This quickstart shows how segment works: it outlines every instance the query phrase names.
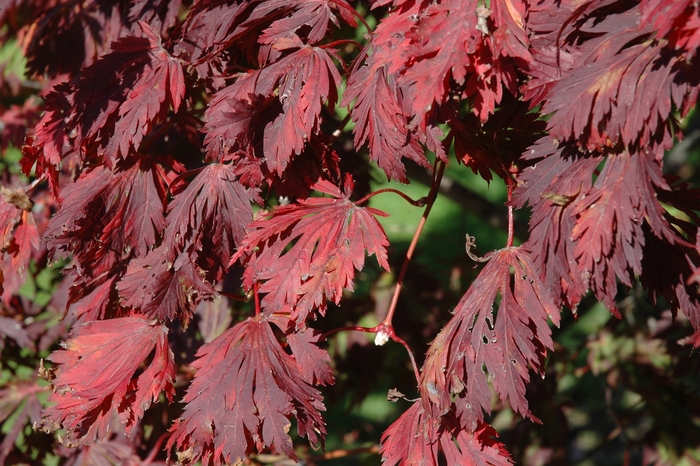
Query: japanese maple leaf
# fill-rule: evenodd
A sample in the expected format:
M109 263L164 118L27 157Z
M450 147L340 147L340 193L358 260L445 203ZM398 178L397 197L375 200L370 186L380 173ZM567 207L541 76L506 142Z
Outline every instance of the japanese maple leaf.
M125 259L144 256L155 244L165 226L165 201L170 178L165 167L149 156L139 155L133 157L120 169L113 171L103 165L82 174L80 178L63 189L61 193L61 207L49 224L45 235L49 240L49 248L55 252L60 250L73 253L78 263L91 269L91 274L96 275L110 268L109 262L104 259L110 255L115 259Z
M301 370L305 380L311 385L333 385L335 381L331 367L331 361L329 353L324 349L320 348L317 344L321 339L320 332L313 329L308 328L303 331L298 332L294 331L287 333L286 338L295 359Z
M84 70L80 79L74 82L74 111L72 115L76 131L73 145L88 158L105 155L107 164L113 166L118 157L125 158L138 148L144 136L150 132L156 122L162 119L171 107L176 113L184 96L185 86L182 68L178 60L170 56L163 47L156 32L145 23L141 23L144 37L125 37L112 44L112 51Z
M640 29L652 24L658 36L667 38L671 47L676 50L681 49L690 54L690 58L694 57L700 44L700 10L696 4L690 0L685 0L670 2L666 2L662 0L641 0L640 5L641 14Z
M199 260L208 262L207 268L213 280L220 280L228 268L228 259L233 253L235 246L243 241L246 225L252 221L252 211L251 202L256 192L243 187L234 172L235 166L215 163L204 166L182 192L177 193L169 204L163 243L171 253L177 254L192 246L197 253Z
M144 257L131 260L124 275L116 285L120 296L122 305L136 309L146 316L162 320L174 320L178 315L185 324L190 320L200 300L214 296L216 292L212 285L204 280L204 272L195 262L197 255L191 249L178 254L162 245L150 252Z
M113 294L116 289L116 284L120 277L117 272L112 271L93 276L78 275L69 290L69 297L66 307L75 317L78 321L82 322L117 317L118 311L117 309L118 305L117 300L113 299Z
M225 151L229 148L237 150L251 141L250 127L256 116L256 109L251 106L261 99L254 96L270 96L276 93L281 110L266 123L262 135L262 154L269 170L281 176L293 156L300 154L312 134L318 131L322 106L326 100L332 109L337 99L337 89L340 84L340 76L327 49L305 46L299 42L300 48L281 59L261 69L243 76L230 86L217 93L206 112L207 151ZM222 158L209 155L210 160L218 160ZM267 109L257 107L257 114Z
M487 424L480 422L473 432L468 432L459 426L453 413L449 413L441 418L432 418L419 401L415 403L383 433L381 441L382 462L388 466L405 465L438 466L438 448L443 452L448 463L456 465L501 466L513 464L510 457L501 443L496 440L497 432Z
M172 427L168 447L177 446L179 460L195 461L201 459L205 465L234 464L246 458L251 453L270 446L291 458L297 459L289 433L291 415L296 416L299 435L307 436L314 446L323 440L325 429L320 413L324 408L320 392L308 384L297 362L281 348L264 314L237 324L212 342L204 345L197 353L197 358L192 365L198 371L184 399L186 406L183 414Z
M38 229L31 211L33 204L22 187L6 188L0 185L0 254L5 253L12 257L10 270L6 270L5 273L16 272L20 277L24 277L24 272L28 266L33 252L40 248L40 242Z
M67 432L67 438L70 444L88 444L98 439L105 439L110 433L109 425L115 414L129 435L152 401L156 401L163 391L171 402L174 392L175 364L167 340L168 329L161 323L138 316L120 318L89 322L78 326L64 345L64 349L53 352L48 359L58 366L49 402L54 403L44 410L45 424L50 427L62 426ZM137 376L134 375L152 352L153 356L146 369Z
M28 60L28 68L38 75L47 74L52 77L69 74L73 76L92 63L107 51L114 40L129 33L131 24L126 21L123 3L102 4L97 0L87 0L71 8L62 2L41 2L33 3L27 13L31 15L31 20L25 22L25 36L23 40Z
M528 36L529 31L526 28L526 21L528 13L528 2L521 0L512 0L504 2L494 2L490 4L492 11L490 15L496 25L496 29L493 33L494 39L494 50L497 55L507 56L519 59L521 64L529 64L533 58L529 50L530 42Z
M620 141L627 145L636 144L647 145L662 139L666 145L672 144L673 121L671 115L674 104L684 115L697 99L697 73L690 70L677 48L670 48L666 40L654 40L649 38L653 30L647 22L640 23L639 4L614 15L605 9L596 9L589 5L580 7L592 16L588 21L569 21L570 26L566 28L569 39L561 30L553 33L575 43L574 37L584 34L594 37L578 45L568 47L574 55L571 65L559 70L560 74L548 88L543 113L556 112L549 121L549 128L552 135L560 140L574 139L589 150L611 146ZM538 73L539 65L533 65L533 70ZM558 47L560 43L554 42L552 46Z
M262 301L262 305L267 313L272 313L286 307L292 308L293 317L301 327L311 311L318 308L323 314L327 298L339 303L343 289L353 290L354 269L361 270L364 265L365 252L375 255L380 265L388 270L386 247L388 243L385 233L375 216L386 214L373 208L358 206L348 199L353 189L352 179L348 176L345 185L345 193L327 181L318 181L313 188L332 197L300 200L298 204L278 207L269 216L251 223L249 232L231 261L242 260L246 267L244 274L244 286L250 289L254 282L260 282L259 292L266 294Z
M643 220L647 220L655 233L673 244L675 235L664 218L664 209L656 199L654 182L662 189L670 190L662 176L660 164L654 160L654 155L648 152L633 154L627 152L610 156L592 188L584 198L577 199L572 208L576 219L576 224L571 233L571 238L575 243L575 256L580 272L589 283L597 298L604 301L609 308L613 308L617 290L616 277L628 286L632 285L632 274L639 275L642 271L642 249L644 245Z
M428 166L428 162L415 134L409 128L409 121L403 105L403 97L397 88L395 75L388 75L385 66L372 67L365 65L351 75L341 105L346 106L355 101L352 111L352 118L355 123L354 134L354 145L357 150L367 141L369 148L369 155L386 174L389 179L394 179L406 183L405 168L401 160L405 157L423 166Z
M559 321L559 309L548 289L544 287L533 267L528 253L521 248L510 247L495 252L455 309L454 316L438 335L429 348L420 381L422 397L426 408L437 414L449 412L453 395L458 397L456 412L466 429L475 429L479 421L483 420L483 411L491 412L491 394L488 384L489 380L503 400L509 400L513 409L525 417L536 419L529 411L524 388L529 379L528 366L537 371L542 371L547 348L552 349L551 331L547 324L548 317L557 325ZM493 310L494 301L498 303L497 312Z
M308 32L304 35L305 43L312 45L321 41L326 37L328 29L331 23L338 27L341 25L333 9L337 9L342 18L353 27L358 26L352 12L352 7L343 0L312 0L291 2L287 0L269 0L262 3L261 8L268 8L273 4L283 5L287 7L294 5L295 9L289 15L275 21L262 33L258 39L260 43L274 45L277 41L292 39L301 28L308 28Z
M404 51L406 61L412 60L401 79L410 82L409 91L405 97L411 104L410 114L415 119L411 123L425 125L425 117L434 103L442 103L451 87L451 79L461 85L465 83L468 72L473 72L473 56L482 45L481 34L477 29L477 17L476 10L479 2L475 0L462 1L453 0L439 3L432 3L420 14L417 24L406 34L412 45Z
M522 171L518 178L519 186L515 189L510 203L517 208L521 208L528 202L533 208L530 224L530 237L525 246L531 251L532 260L540 274L545 286L575 311L580 300L588 290L588 283L584 281L576 263L575 245L571 237L575 222L575 216L573 210L573 201L579 197L584 197L592 187L592 173L603 159L600 155L585 158L575 149L564 145L557 147L549 137L544 137L526 152L527 158L538 162Z

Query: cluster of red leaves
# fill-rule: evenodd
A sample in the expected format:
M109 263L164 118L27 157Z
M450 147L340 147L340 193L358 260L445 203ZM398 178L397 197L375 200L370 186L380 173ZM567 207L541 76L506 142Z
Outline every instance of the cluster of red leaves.
M629 287L638 278L654 298L661 296L688 316L698 333L691 340L700 345L700 261L696 244L697 224L672 215L668 206L697 221L698 192L663 173L663 153L679 135L675 112L685 117L697 100L700 72L695 51L700 42L700 10L691 0L674 2L609 0L575 1L492 1L489 10L479 0L373 2L374 11L390 8L351 67L331 44L332 33L342 24L357 27L355 9L343 0L283 1L198 1L180 16L180 1L137 0L102 3L34 0L8 3L0 18L25 18L16 27L31 70L55 78L41 109L14 107L2 115L3 139L19 146L24 128L31 128L23 149L22 171L48 181L56 214L37 227L28 188L1 188L0 209L3 299L18 291L21 273L45 245L52 260L69 255L67 309L77 323L64 347L49 358L56 366L44 426L66 428L68 443L82 445L107 438L114 418L129 435L161 392L172 399L176 369L168 344L168 325L187 324L205 301L214 298L233 263L243 267L243 287L261 296L260 311L202 346L191 365L196 371L167 444L183 462L234 463L268 447L296 458L289 430L294 416L299 434L316 446L324 444L323 398L316 386L334 383L329 356L307 324L327 311L327 301L339 302L370 254L388 271L387 238L376 217L386 214L352 201L353 182L334 146L334 111L345 75L348 83L339 106L349 108L357 153L367 144L370 157L389 178L408 182L403 158L428 167L427 149L445 163L453 142L457 159L488 180L493 172L507 182L513 208L531 207L530 238L523 246L496 251L455 309L455 314L431 345L418 382L421 397L382 437L382 455L389 464L437 464L440 453L452 464L509 464L511 459L483 417L492 410L490 386L522 416L535 420L524 394L531 370L542 373L547 351L553 348L548 320L557 325L562 304L574 309L589 289L614 312L618 281ZM291 193L295 200L254 217L251 204Z

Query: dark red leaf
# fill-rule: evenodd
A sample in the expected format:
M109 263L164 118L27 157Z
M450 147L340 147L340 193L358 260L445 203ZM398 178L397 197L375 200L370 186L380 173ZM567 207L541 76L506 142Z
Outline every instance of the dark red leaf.
M512 464L510 457L501 443L496 440L498 436L495 430L487 424L480 422L473 432L469 432L458 425L452 411L439 419L435 419L425 410L420 402L416 402L396 421L383 433L381 441L382 462L388 466L407 466L411 465L438 466L438 449L442 450L449 465L504 466Z
M233 253L235 246L243 241L246 225L252 221L252 211L251 202L256 192L243 187L237 179L232 165L210 164L202 169L183 192L176 195L169 205L163 243L173 256L192 247L201 262L206 260L206 269L212 280L220 280L228 268L228 260ZM197 260L193 255L192 260Z
M24 39L29 70L40 75L47 74L54 77L64 74L76 75L84 66L89 65L106 52L114 40L129 33L132 25L124 8L126 2L113 2L109 4L103 4L95 0L88 0L70 7L64 2L34 2L25 11L31 12L33 19L27 23Z
M303 374L305 380L311 385L333 385L335 381L331 367L331 361L329 353L316 345L321 340L319 332L313 329L308 328L300 332L293 331L287 334L286 338L295 359Z
M340 25L333 9L337 9L343 19L352 26L357 26L354 16L347 11L353 8L343 0L315 0L299 1L277 0L268 0L263 3L263 8L268 8L273 5L277 5L286 7L295 6L295 10L287 16L272 23L259 37L259 42L265 44L274 46L276 43L294 38L301 28L308 28L308 32L304 35L305 43L310 45L315 44L326 38L330 22L339 27Z
M192 262L197 255L191 250L178 254L163 245L151 251L144 257L131 260L125 274L116 285L124 306L133 308L150 317L162 320L173 320L179 315L184 324L188 323L200 300L214 296L216 292L212 286L203 279L204 272Z
M111 261L143 256L156 244L165 226L164 213L167 187L170 181L164 167L151 158L143 155L131 159L124 168L113 172L103 165L82 174L78 180L64 188L61 193L61 208L51 220L45 234L49 241L49 248L73 253L79 265L90 268L90 273L93 277L110 268Z
M396 87L395 76L387 76L386 67L380 66L375 69L368 66L364 66L350 76L341 106L345 106L354 100L354 106L352 110L352 118L355 123L354 134L354 143L357 150L367 141L369 145L370 157L386 174L388 178L406 182L405 168L401 160L403 156L423 166L428 166L428 162L423 151L414 134L409 130L407 117L403 107L403 98Z
M524 388L530 377L528 367L542 373L547 349L553 349L550 329L546 323L549 318L557 325L559 321L559 309L550 292L541 282L526 251L510 247L495 252L455 309L454 316L438 335L429 348L420 383L424 405L439 415L449 412L453 396L458 396L456 411L461 423L469 430L474 429L483 418L483 411L491 412L490 382L503 400L508 399L513 409L525 417L536 420L529 410ZM493 306L500 294L498 309L494 313Z
M244 284L250 290L255 282L261 282L259 292L266 294L262 301L262 305L268 314L287 307L292 308L292 317L301 327L310 313L317 308L323 314L327 298L339 303L344 289L353 290L354 269L360 270L364 267L365 249L369 255L374 254L381 266L388 270L386 247L388 243L385 233L375 217L384 213L371 208L359 207L349 200L353 185L348 177L344 193L337 187L326 181L319 181L313 188L332 197L300 200L298 204L278 207L267 217L252 223L249 232L230 262L242 259L245 265Z
M209 160L219 160L230 150L241 150L256 138L251 129L251 124L257 119L265 119L261 114L266 108L260 106L261 101L276 93L275 101L281 108L269 116L269 121L260 121L264 126L258 136L262 138L262 155L269 170L281 176L293 156L301 153L305 144L319 128L322 105L326 100L332 109L337 99L337 88L340 84L340 76L332 61L328 50L315 47L303 46L273 64L239 78L237 82L217 93L207 110L206 141Z
M212 342L205 345L198 351L193 367L198 371L184 399L187 404L184 413L171 429L172 435L168 441L168 447L177 446L179 459L194 461L201 459L204 465L219 465L237 463L253 452L272 447L291 458L297 459L288 432L291 425L290 418L296 416L299 435L307 436L313 445L323 441L325 427L319 411L324 411L321 394L307 383L296 361L282 349L265 317L262 316L239 323Z
M49 117L54 126L49 134L40 138L52 141L54 147L48 155L53 157L54 164L59 145L66 142L66 137L74 138L71 142L74 149L79 150L84 159L104 157L110 167L114 165L118 157L125 158L138 149L144 136L150 132L154 125L165 116L171 107L177 112L185 92L184 75L180 63L164 49L156 32L145 23L140 23L144 37L125 37L113 43L111 52L83 70L80 78L73 81L71 87L64 85L55 89L65 95L63 100L57 96L52 99L56 102L50 109L54 112ZM37 135L46 130L39 128L43 121L37 127ZM63 124L57 119L63 114Z
M67 431L67 441L71 444L88 444L98 439L104 439L110 433L109 426L113 416L117 416L128 436L153 401L157 401L162 391L171 401L174 393L175 364L167 340L168 328L156 321L134 316L86 323L77 327L63 349L53 352L48 359L59 366L53 384L53 392L49 397L49 402L54 403L44 410L45 424L50 427L61 426ZM144 371L135 377L135 373L153 351L153 359Z

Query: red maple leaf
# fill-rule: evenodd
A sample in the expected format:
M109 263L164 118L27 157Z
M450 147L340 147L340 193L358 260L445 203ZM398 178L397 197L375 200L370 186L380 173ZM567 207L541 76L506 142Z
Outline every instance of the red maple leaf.
M40 248L39 233L32 212L33 203L21 187L11 188L6 188L0 185L0 259L4 253L12 257L11 266L5 273L14 272L20 277L24 277L24 272L28 266L33 252Z
M423 166L428 166L428 162L415 134L409 128L409 122L404 110L403 98L396 85L396 77L388 74L385 66L372 67L364 66L351 75L341 105L346 106L355 99L351 117L355 123L354 134L354 143L357 150L368 141L370 156L386 174L389 179L395 179L405 183L408 181L401 158L405 157Z
M29 70L40 75L47 74L54 77L66 74L75 75L83 68L91 64L108 50L113 41L124 35L129 34L131 25L127 24L122 3L102 4L97 0L88 0L70 8L63 2L32 2L26 13L33 15L32 21L26 21L23 36L24 47L27 52Z
M251 122L267 118L262 129L262 154L269 170L281 176L293 156L301 153L305 144L319 128L322 105L326 100L332 109L337 99L337 87L341 84L340 76L331 58L331 51L322 48L306 46L298 42L299 49L263 68L242 76L233 84L217 93L206 112L207 150L210 160L218 160L230 150L241 150L257 137L251 133ZM262 115L274 100L281 108L268 111L268 116ZM261 98L256 96L263 96L266 105L260 106ZM274 94L278 96L274 99L265 99Z
M161 320L172 320L179 315L183 323L188 323L200 300L213 296L217 293L212 285L204 280L204 271L193 262L197 255L191 248L179 254L162 245L150 252L144 257L131 260L124 275L116 285L124 307L136 308L144 315Z
M90 275L95 276L110 269L115 260L127 260L132 257L142 257L155 245L165 226L165 206L167 189L172 177L159 162L145 154L133 157L118 170L112 171L103 165L84 173L74 182L66 186L61 192L61 207L49 223L45 236L49 239L48 244L55 254L58 250L73 253L79 267L88 268ZM178 168L166 160L162 160L168 165Z
M426 407L439 414L448 412L453 403L452 396L458 396L456 411L462 425L469 429L475 429L479 421L483 420L483 411L491 412L491 393L488 386L489 380L503 400L509 400L513 409L525 417L536 420L529 411L525 393L525 385L529 380L528 366L539 372L543 370L546 351L553 348L550 329L547 324L548 317L557 325L559 321L559 309L549 292L543 285L533 267L528 253L522 249L511 247L495 252L455 309L454 316L437 336L430 346L420 381L422 397ZM498 309L494 313L493 306L500 294Z
M510 457L501 443L496 440L498 436L495 430L485 422L480 422L473 432L468 432L460 427L452 411L438 419L432 418L419 401L415 403L383 433L381 441L382 462L388 466L407 465L438 466L438 448L444 453L448 465L503 466L512 464Z
M268 0L263 2L261 8L267 9L274 5L289 7L293 5L295 9L291 14L275 21L263 31L258 40L262 44L274 45L276 42L293 39L302 27L305 31L304 42L310 45L318 43L326 37L330 22L339 27L340 25L333 9L337 9L342 18L353 27L357 26L352 10L345 0L311 0L299 1L277 0Z
M328 181L319 181L312 188L332 197L300 200L298 204L278 207L265 218L252 223L248 234L231 260L231 264L241 257L246 267L244 278L244 286L251 290L254 282L260 282L259 292L266 294L262 300L262 305L269 314L288 307L292 309L292 318L302 325L314 308L324 312L327 298L339 303L343 289L353 290L354 269L361 270L364 265L365 252L375 255L380 265L388 270L386 247L389 243L381 226L375 217L385 213L369 207L359 207L348 199L354 186L349 175L345 184L345 193Z
M221 279L228 268L228 260L233 253L235 246L243 241L246 225L252 221L252 209L251 204L256 192L245 188L238 180L234 166L215 163L204 166L182 192L177 193L169 205L163 243L173 256L192 247L199 261L204 265L212 281Z
M529 2L521 0L501 2L494 2L490 4L492 11L490 16L495 23L496 29L493 33L494 39L494 51L496 55L508 56L514 58L519 59L521 65L529 64L533 59L529 50L530 42L528 36L529 31L526 28L528 13Z
M325 429L320 413L324 408L320 392L308 384L296 360L284 351L277 340L267 319L262 315L237 324L212 342L205 345L198 351L197 358L192 365L198 371L183 400L187 403L183 414L171 428L172 435L168 441L168 447L177 446L179 456L191 461L202 460L203 464L219 465L237 463L255 451L260 451L265 447L272 447L291 458L297 459L289 433L291 415L296 416L298 434L308 437L314 446L323 440Z
M20 163L23 172L26 176L30 176L33 168L36 164L36 176L47 175L53 197L58 199L59 191L58 170L61 161L67 153L71 151L71 136L75 135L72 122L73 111L73 87L68 83L61 83L45 96L44 112L34 129L34 134L28 133L25 144L22 148L23 157Z
M548 136L540 140L526 152L529 158L538 162L523 171L519 176L519 185L514 191L511 202L516 208L522 208L527 202L534 208L530 221L530 236L526 246L531 252L532 259L546 287L551 290L555 296L559 296L566 305L575 310L579 302L588 289L588 284L582 281L582 277L576 265L576 255L571 237L575 222L572 203L578 196L584 196L592 187L592 173L604 158L600 156L584 157L575 149L564 146L557 147Z
M61 426L67 431L67 439L70 444L88 444L98 439L104 439L110 432L109 425L115 414L129 435L149 405L164 392L171 402L174 392L175 364L167 340L168 328L156 321L137 316L126 317L85 323L74 329L71 338L63 344L65 349L56 351L47 358L58 366L57 374L53 382L53 391L49 397L50 406L44 410L45 424L50 427ZM136 377L136 372L152 352L154 357L147 368Z
M641 0L640 5L641 15L640 28L650 25L655 29L658 36L667 38L671 47L676 50L682 49L691 61L695 56L700 45L700 9L697 4L690 0L667 2L663 0Z
M411 102L410 113L413 125L425 127L427 115L435 103L439 105L444 102L453 86L452 81L463 88L463 96L473 97L473 111L484 122L503 96L503 83L515 94L516 88L515 68L503 57L499 57L491 50L490 43L484 39L485 33L479 29L478 1L472 0L467 2L454 0L440 3L431 3L417 15L418 19L413 27L406 35L412 44L403 51L403 60L407 65L405 71L401 72L400 80L407 83L406 101Z
M331 361L329 353L324 349L320 348L317 344L321 339L321 333L309 327L302 332L292 331L287 334L286 338L296 361L301 370L305 380L311 385L333 385L335 381L331 367Z
M178 60L170 56L163 47L156 32L145 23L140 23L144 37L125 36L112 44L112 51L85 69L78 79L72 81L72 96L67 98L72 107L68 115L73 147L86 158L106 157L107 164L112 167L119 156L125 158L138 148L145 135L149 133L155 124L165 116L171 107L176 113L184 96L185 86L182 68ZM62 92L68 92L68 88L62 88Z

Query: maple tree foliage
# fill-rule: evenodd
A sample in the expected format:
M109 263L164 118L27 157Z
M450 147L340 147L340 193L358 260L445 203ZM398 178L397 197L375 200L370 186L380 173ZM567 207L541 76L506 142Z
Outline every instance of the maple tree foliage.
M506 405L518 416L539 424L528 389L538 384L532 373L545 377L565 308L577 314L590 295L619 319L630 312L621 295L640 291L675 318L687 319L694 331L679 341L700 347L699 191L667 161L695 107L700 87L700 8L695 1L561 0L377 0L369 3L332 0L75 1L71 0L0 0L0 37L26 60L18 74L0 63L0 293L0 350L29 350L51 393L42 409L37 376L0 386L0 420L8 423L0 449L0 463L12 455L25 423L47 433L62 432L53 450L73 463L162 461L219 465L253 461L264 452L314 462L297 439L304 436L313 448L323 448L327 435L325 390L347 379L336 372L345 351L333 335L348 331L375 333L378 347L392 340L405 348L404 365L415 377L405 388L418 395L407 410L385 429L376 449L387 464L511 464L514 459L498 436L493 411ZM480 258L467 231L464 259L484 264L452 303L442 298L438 316L427 316L419 340L404 335L410 263L429 212L451 184L445 167L462 164L483 180L503 183L507 196L507 240ZM395 195L424 212L402 264L392 257L398 244L382 224L392 214L369 205L376 197ZM341 305L364 292L375 302L374 327L354 325L355 312ZM394 186L371 191L377 177L413 184L424 174L430 193L416 201ZM391 276L393 295L368 279L374 276ZM26 287L42 288L48 297L28 300ZM453 278L466 268L454 257Z

